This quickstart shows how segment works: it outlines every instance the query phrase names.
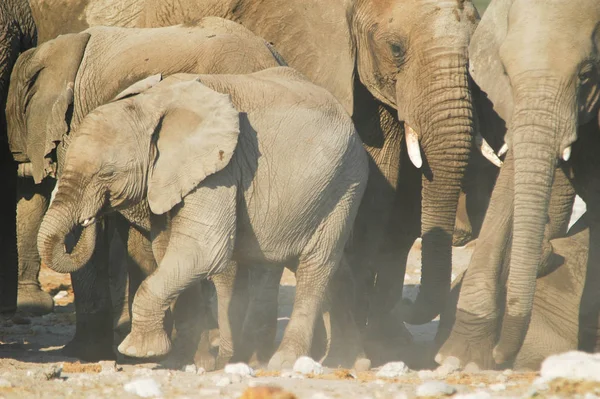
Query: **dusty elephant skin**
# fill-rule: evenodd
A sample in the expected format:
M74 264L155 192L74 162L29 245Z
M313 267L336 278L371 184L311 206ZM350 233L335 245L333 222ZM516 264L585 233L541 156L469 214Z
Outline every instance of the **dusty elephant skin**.
M407 322L419 324L429 321L438 313L450 287L451 245L460 185L467 165L473 131L472 103L467 70L467 47L478 18L475 8L469 1L441 1L436 3L358 0L329 2L326 8L321 1L283 2L276 0L219 2L206 0L180 2L158 1L147 3L138 20L146 26L159 26L194 20L205 15L216 15L237 21L274 44L289 64L334 94L351 115L372 159L371 177L358 219L350 259L362 285L358 312L361 323L365 324L368 317L372 336L383 340L384 321L401 294L406 256L415 238L421 234L423 238L423 284L416 306L405 312ZM412 161L422 169L422 173L412 166L403 143L405 125L410 127ZM391 326L388 336L397 336L397 326ZM368 288L374 284L373 273L378 273L377 288ZM368 292L379 292L372 297Z
M592 298L592 291L600 282L593 266L598 246L596 242L599 162L596 155L599 148L598 104L600 56L597 49L600 44L600 6L597 2L582 0L569 3L513 0L499 0L491 3L473 37L470 48L472 77L494 104L494 108L509 127L506 137L507 157L498 177L476 250L463 283L458 306L456 323L451 335L438 354L437 362L445 362L449 357L458 358L463 366L471 363L483 368L491 368L514 360L528 330L536 287L536 275L545 273L552 247L548 240L565 235L575 193L579 194L588 206L587 220L590 227L590 251L588 273L579 314L580 332L576 348L591 350L596 346L597 315L600 309L599 300ZM507 304L501 323L498 302ZM502 295L506 278L506 299Z
M141 284L133 303L132 331L119 347L119 351L129 356L145 358L169 353L170 342L163 328L164 313L174 299L194 282L225 270L233 260L243 267L258 264L296 264L297 288L292 315L279 348L268 364L270 368L290 368L298 357L309 353L314 327L328 284L340 260L366 184L368 172L367 156L351 121L340 104L324 89L309 82L299 73L289 68L278 67L247 75L173 75L146 91L142 83L125 92L140 93L99 107L84 118L69 148L56 196L41 226L38 244L42 258L53 267L67 259L74 268L83 266L93 247L96 217L111 210L125 210L146 200L151 212L153 249L159 265L157 270ZM65 237L75 229L84 229L71 253L64 252ZM101 156L91 157L100 148Z
M16 196L12 195L16 190L16 171L17 167L6 143L6 128L5 107L10 75L14 64L20 52L35 46L37 34L29 6L26 0L7 0L0 3L0 139L0 168L3 178L3 194L0 198L0 224L2 228L0 240L0 251L3 255L2 263L0 267L0 313L11 313L15 311L17 306L17 284L19 269L16 246ZM30 292L34 291L41 292L35 275L35 286Z
M12 152L17 160L30 163L32 176L38 182L45 177L49 160L57 161L60 176L64 154L69 142L69 132L77 127L83 117L91 110L108 101L133 82L155 73L202 72L244 73L280 65L270 48L263 41L236 23L216 18L209 18L197 26L175 27L151 30L97 27L78 34L69 34L42 44L19 57L11 80L8 105L9 138ZM90 359L112 355L112 321L108 282L107 259L102 255L109 251L98 251L88 266L71 275L77 299L78 328L74 342L65 348L72 355ZM33 216L41 216L47 203L43 201L34 212L28 212L27 226L23 225L24 237L36 237L38 228ZM154 260L144 255L143 247L135 246L129 254L136 267L146 270ZM103 228L95 242L100 248L107 239ZM65 257L65 263L57 266L68 272L70 264ZM31 242L24 240L18 246L36 245L34 238ZM231 49L223 55L217 57L224 49ZM196 40L188 41L191 35L195 35ZM141 57L145 63L137 63Z
M585 215L569 232L566 237L558 238L551 241L554 251L549 260L550 267L546 274L537 280L531 319L527 333L517 355L509 365L513 369L539 370L542 361L549 356L578 349L579 331L587 327L580 322L579 311L588 277L589 230ZM454 321L452 317L443 317L436 340L441 345L448 336ZM459 293L464 276L464 272L458 279L452 291L452 300L444 314L453 315L455 311ZM600 335L600 326L597 322L591 331L586 331L598 339Z

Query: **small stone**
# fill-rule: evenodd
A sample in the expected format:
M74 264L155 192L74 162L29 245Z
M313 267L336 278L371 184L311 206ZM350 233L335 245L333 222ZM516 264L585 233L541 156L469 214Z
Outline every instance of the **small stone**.
M513 375L513 373L514 373L512 369L507 369L503 371L502 374L503 375L508 377Z
M304 356L297 359L294 365L293 370L298 373L304 374L305 375L310 374L319 375L323 374L323 368L321 364L315 361L311 357Z
M202 388L198 390L198 394L201 396L208 396L215 397L219 397L221 393L221 389Z
M140 378L131 381L124 386L125 391L136 395L144 398L157 397L161 396L161 392L160 387L152 378Z
M229 377L231 381L231 383L238 383L242 382L243 378L241 375L237 374L230 374Z
M505 374L501 374L496 377L496 380L501 383L506 383L508 380L508 376L504 375Z
M281 370L280 377L283 378L292 378L294 371L290 370L283 370L282 372Z
M450 385L442 381L428 381L418 386L416 391L416 395L420 397L439 396L445 395L448 396L454 394L456 391L456 389Z
M196 375L204 375L206 372L206 370L202 367L198 368L197 367Z
M492 397L493 396L489 393L484 391L475 391L477 392L462 394L458 394L452 397L452 399L491 399Z
M448 357L441 366L436 369L435 372L436 373L438 377L443 378L447 377L447 376L460 368L460 361L458 358L452 357Z
M9 381L5 379L1 378L0 379L0 388L9 388L13 386L13 384Z
M194 364L189 364L183 367L183 371L187 373L191 373L196 374L198 370L196 365Z
M309 398L312 399L332 399L331 397L322 392L318 392L314 394Z
M116 361L100 361L99 364L101 367L101 373L107 374L114 373L119 371Z
M422 370L418 371L418 377L422 380L430 380L435 379L436 375L437 375L435 371L431 370Z
M596 382L600 382L600 353L592 354L576 351L572 351L561 354L550 356L544 360L541 366L540 373L541 377L547 381L557 378L562 378L572 380L580 380Z
M48 380L60 379L63 368L64 367L60 366L54 365L48 370L44 372L44 375L47 381Z
M376 373L376 377L381 378L397 378L406 374L409 370L409 369L404 362L398 361L400 362L391 362L386 364Z
M498 392L503 391L507 389L506 385L501 383L497 383L499 384L493 384L489 386L489 389L493 391L494 392Z
M225 366L224 372L228 374L237 375L241 376L242 377L254 377L255 375L255 371L248 365L244 363L236 363L234 364L229 364Z
M52 298L56 300L60 299L65 298L68 296L68 292L63 290L64 291L60 291Z
M224 387L230 385L232 382L230 378L226 376L225 376L218 378L215 383L216 386L219 387Z

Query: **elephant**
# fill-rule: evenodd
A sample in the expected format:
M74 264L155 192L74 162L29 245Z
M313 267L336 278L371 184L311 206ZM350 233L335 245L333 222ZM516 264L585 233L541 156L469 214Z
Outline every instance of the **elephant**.
M579 319L579 309L588 276L589 229L585 214L569 231L567 236L551 240L553 252L550 256L550 267L547 274L537 279L530 326L517 355L507 366L519 370L539 370L544 359L551 355L577 349L580 332L582 326ZM444 313L455 314L461 282L464 277L464 273L455 280L452 292L452 302ZM452 317L443 319L439 329L441 333L436 337L439 346L446 339L452 327ZM596 323L590 332L596 339L600 341L600 324Z
M217 18L205 18L195 26L181 26L156 29L136 29L96 27L77 34L67 34L46 42L20 55L11 78L7 111L11 149L16 159L26 166L35 181L45 183L47 173L61 175L64 153L70 141L69 132L75 129L88 112L109 100L137 80L159 72L167 74L176 72L211 73L244 73L281 65L282 61L273 48L238 24ZM77 326L75 338L65 349L68 354L92 360L109 356L113 353L112 311L108 282L108 262L100 249L88 266L72 274L76 298ZM147 249L150 245L142 242L131 247L129 255L147 274L155 268L154 259ZM108 242L109 238L100 233L96 244ZM138 232L131 231L132 237L143 241ZM137 63L141 53L143 62ZM122 234L126 241L129 233ZM116 221L106 222L115 225Z
M16 218L16 181L17 166L11 155L7 140L5 108L10 75L14 64L20 53L36 45L37 39L37 33L28 2L24 0L4 0L0 5L0 147L0 172L3 177L3 187L5 194L0 197L0 223L2 227L0 234L0 251L3 255L3 259L0 269L0 314L13 314L17 309L17 303L25 311L30 310L30 305L42 292L40 288L36 273L24 269L17 259ZM52 304L52 299L46 293L45 302ZM21 281L18 291L17 281Z
M479 18L471 1L440 2L355 0L329 2L325 8L321 1L241 0L226 2L211 0L148 0L136 19L142 26L155 27L190 21L209 15L224 17L240 23L273 44L290 65L335 95L351 115L370 157L371 175L348 251L348 260L355 274L359 296L355 311L367 340L380 341L394 338L405 325L390 323L389 313L401 295L407 254L415 239L421 234L423 241L423 273L421 289L416 302L403 311L406 323L419 324L432 320L440 311L450 290L452 239L460 190L473 145L479 144L482 149L490 148L485 140L475 140L473 101L467 67L467 47ZM391 353L388 344L382 355ZM498 162L494 153L489 156Z
M243 268L256 264L295 264L297 288L292 315L279 349L269 362L269 368L291 367L298 357L308 354L312 340L313 328L329 282L341 259L368 178L368 159L352 122L342 106L331 94L289 67L276 67L245 75L205 75L175 74L159 82L135 84L107 104L97 108L82 120L68 150L55 199L43 220L38 239L38 247L43 260L57 267L68 263L71 271L83 265L93 252L96 231L95 218L112 211L138 214L139 210L147 207L151 226L153 252L159 264L158 269L142 282L133 302L132 331L119 346L120 353L134 357L162 356L170 351L170 341L163 328L164 312L183 290L200 280L223 272L234 262ZM71 252L66 252L64 242L69 233L79 229L83 229Z
M575 194L580 195L587 205L590 242L588 269L584 297L592 296L600 281L596 275L598 212L598 174L600 170L596 155L599 149L598 98L600 57L596 51L600 42L600 5L593 1L580 0L568 3L513 0L494 0L490 4L473 37L469 48L471 76L492 103L495 111L504 121L508 128L500 154L507 153L492 195L475 251L462 285L453 331L436 356L437 363L458 359L461 366L473 365L483 368L493 368L514 361L528 331L536 287L536 276L547 273L548 260L552 251L551 239L562 237L566 234ZM597 347L595 334L600 303L596 300L586 300L579 312L581 331L592 331L579 337L579 348L592 351ZM502 318L500 308L504 302L506 309Z

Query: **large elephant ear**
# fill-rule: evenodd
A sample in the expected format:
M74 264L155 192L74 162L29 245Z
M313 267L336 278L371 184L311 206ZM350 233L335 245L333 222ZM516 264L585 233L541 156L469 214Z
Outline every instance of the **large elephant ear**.
M142 96L136 97L142 107L146 103L158 108L161 118L153 132L156 150L151 161L148 182L147 195L150 208L154 214L163 214L171 209L208 176L222 170L229 162L237 145L240 129L238 112L232 103L229 95L216 92L196 80L181 81L176 77L166 79Z
M500 48L507 34L508 24L508 16L513 0L494 0L489 5L472 37L469 48L470 73L473 79L493 104L494 109L504 120L508 124L512 116L513 101L511 85L508 77L505 73L500 56Z
M22 96L22 98L11 98L11 104L18 104L10 111L15 113L15 118L24 118L24 130L20 133L25 135L25 152L32 165L32 172L34 180L38 183L48 174L46 156L50 153L69 131L68 111L74 100L74 84L90 35L85 33L63 35L40 46L25 56L18 66L19 70L11 82L11 87L15 84L19 89L11 90L11 96Z

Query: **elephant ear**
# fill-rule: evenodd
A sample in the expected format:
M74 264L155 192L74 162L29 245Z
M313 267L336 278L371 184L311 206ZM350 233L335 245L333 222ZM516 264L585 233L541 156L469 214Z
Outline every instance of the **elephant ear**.
M512 90L509 79L505 72L500 56L500 48L507 34L508 24L508 16L513 0L495 0L490 3L472 37L469 48L470 73L473 79L493 104L494 109L504 120L508 124L512 116L513 101Z
M208 176L221 170L229 163L237 145L240 129L238 112L232 103L229 95L219 93L208 88L198 81L181 81L174 77L165 80L148 92L150 103L154 104L161 116L153 133L153 138L156 144L154 156L151 160L148 181L147 195L150 208L154 214L162 214L170 210ZM147 101L141 96L137 98L143 103Z
M49 173L47 156L69 131L68 111L74 100L74 94L73 90L76 76L90 35L85 33L63 35L40 46L25 56L18 66L18 70L11 85L17 87L11 91L11 96L23 96L19 98L11 98L11 112L14 118L23 119L21 134L25 135L24 151L32 165L32 172L34 180L37 184Z
M116 101L138 94L147 90L154 86L162 80L162 75L163 74L159 73L154 75L149 76L133 84L124 90L115 97L112 101Z

